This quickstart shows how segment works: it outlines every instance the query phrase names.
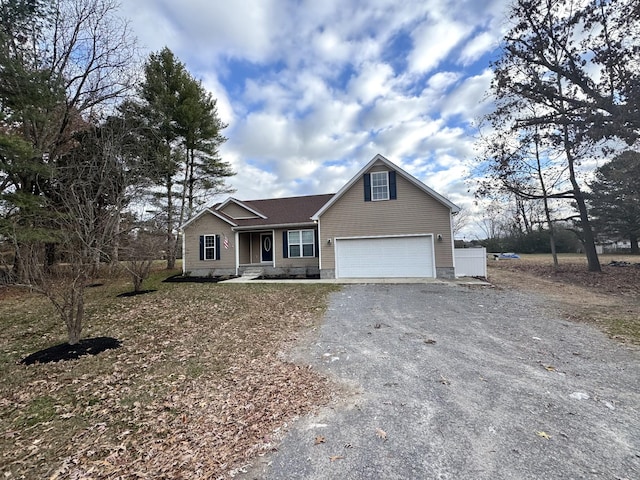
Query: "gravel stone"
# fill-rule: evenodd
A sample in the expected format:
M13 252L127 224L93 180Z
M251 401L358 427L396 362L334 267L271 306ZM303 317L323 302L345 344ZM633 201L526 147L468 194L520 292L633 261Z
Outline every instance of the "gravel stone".
M640 478L640 349L617 343L589 325L569 322L540 298L518 292L450 284L381 285L349 285L332 295L324 322L314 338L291 353L297 362L311 365L346 388L348 393L327 407L293 424L275 453L262 458L246 476L268 479L404 479L538 479L543 478L628 480ZM320 435L325 440L319 444L314 441Z

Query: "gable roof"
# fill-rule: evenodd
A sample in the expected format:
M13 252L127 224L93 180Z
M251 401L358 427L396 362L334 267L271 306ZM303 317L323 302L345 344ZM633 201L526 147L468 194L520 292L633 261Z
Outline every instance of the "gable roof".
M237 225L231 218L216 211L212 208L206 208L201 211L182 225L180 228L182 230L206 213L209 213L215 216L229 224L233 227L236 227Z
M234 203L239 206L261 218L267 218L265 215L247 205L247 202L243 202L239 200L229 196L229 198L214 208L219 211L221 211L228 205L231 203Z
M210 213L228 223L235 229L239 230L257 227L270 227L288 225L313 225L312 215L332 198L334 194L324 194L320 195L314 195L283 198L254 200L241 202L235 199L228 199L202 211L183 225L182 230L205 213ZM261 216L255 218L239 219L233 219L220 210L231 201L236 203Z
M359 180L364 173L372 167L375 163L379 161L383 163L390 169L395 171L409 182L447 207L454 213L460 212L460 208L446 198L435 191L378 153L370 162L366 165L348 182L328 201L312 215L312 219L317 221L322 214L327 210L343 195Z
M232 220L237 224L239 228L245 227L264 226L287 225L306 224L313 224L312 215L333 197L334 194L324 194L320 195L316 195L246 201L242 203L255 211L261 212L265 218L238 219Z

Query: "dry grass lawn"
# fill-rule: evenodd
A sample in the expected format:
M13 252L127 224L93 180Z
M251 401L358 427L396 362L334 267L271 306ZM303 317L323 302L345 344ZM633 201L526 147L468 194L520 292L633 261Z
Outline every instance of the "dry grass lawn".
M322 316L331 286L319 285L160 283L169 273L157 271L144 288L156 288L156 292L128 298L116 298L117 294L130 290L125 279L105 280L104 285L88 289L88 317L82 337L111 336L120 340L123 347L72 361L27 366L17 363L29 353L66 341L64 329L47 300L24 291L0 287L0 474L6 479L203 479L226 478L260 452L273 448L271 434L330 398L328 381L311 370L286 362L278 352L298 336L308 334Z
M588 273L586 259L580 255L560 255L559 269L554 271L551 255L522 255L520 260L509 260L489 261L488 277L492 283L503 288L518 288L544 297L560 307L566 316L571 320L589 322L597 325L612 337L627 343L640 344L640 257L628 255L601 255L602 273ZM610 262L627 262L629 266L611 266Z
M330 400L331 385L313 370L287 362L279 352L316 326L325 309L326 297L335 287L329 285L273 284L193 284L160 282L172 272L158 271L143 287L158 290L142 296L116 298L131 288L124 278L105 279L103 285L88 289L88 315L83 338L107 336L119 339L123 347L73 361L25 366L18 362L28 354L65 341L65 330L46 299L23 291L0 286L0 474L7 479L207 479L230 478L255 456L276 446L272 435L293 419ZM550 256L538 255L489 263L489 279L500 288L519 288L541 296L561 307L569 319L594 323L619 340L640 344L640 266L608 267L600 274L587 273L584 257L562 255L560 271L553 272ZM640 257L602 257L603 265L614 259L638 263Z

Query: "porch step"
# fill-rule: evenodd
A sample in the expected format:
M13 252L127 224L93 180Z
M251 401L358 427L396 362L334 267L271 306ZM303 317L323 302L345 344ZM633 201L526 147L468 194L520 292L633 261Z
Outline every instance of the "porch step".
M243 271L241 277L246 278L246 277L255 278L259 277L263 275L264 275L264 269L260 267L249 267L244 270Z

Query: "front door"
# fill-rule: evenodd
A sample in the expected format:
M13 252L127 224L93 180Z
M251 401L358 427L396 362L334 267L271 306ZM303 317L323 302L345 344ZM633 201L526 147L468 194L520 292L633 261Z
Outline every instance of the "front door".
M273 235L270 233L260 233L261 243L261 262L273 262Z

